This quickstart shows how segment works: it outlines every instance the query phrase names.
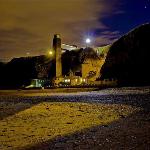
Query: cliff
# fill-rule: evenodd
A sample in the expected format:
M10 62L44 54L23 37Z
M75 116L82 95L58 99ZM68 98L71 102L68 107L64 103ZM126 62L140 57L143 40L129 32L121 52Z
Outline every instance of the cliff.
M145 24L139 27L138 27L122 37L119 40L112 44L107 55L106 60L101 70L101 74L100 79L113 78L117 79L118 80L120 85L149 85L150 83L150 74L149 70L150 64L150 24Z

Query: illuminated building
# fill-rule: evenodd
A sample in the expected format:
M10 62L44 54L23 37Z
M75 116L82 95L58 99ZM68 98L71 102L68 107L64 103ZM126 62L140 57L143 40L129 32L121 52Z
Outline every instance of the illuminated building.
M69 50L70 51L78 49L79 48L75 45L62 44L62 46L61 47L64 52L66 51L64 50Z

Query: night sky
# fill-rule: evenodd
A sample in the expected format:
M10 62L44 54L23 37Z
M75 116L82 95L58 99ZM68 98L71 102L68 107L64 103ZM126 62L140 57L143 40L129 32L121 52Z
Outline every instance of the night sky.
M63 43L70 44L74 44L80 46L85 46L85 38L90 37L92 40L92 44L101 46L102 45L110 44L121 36L128 32L132 29L142 24L150 22L150 0L0 0L0 61L8 61L14 57L29 56L37 55L46 54L49 48L51 48L52 42L53 34L58 33L62 36Z

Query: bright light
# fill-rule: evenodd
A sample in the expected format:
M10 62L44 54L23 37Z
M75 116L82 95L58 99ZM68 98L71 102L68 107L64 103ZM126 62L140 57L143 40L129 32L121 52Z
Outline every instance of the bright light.
M64 82L69 83L70 81L70 79L65 79Z
M68 80L67 79L64 80L67 84Z
M51 51L49 51L49 55L52 55L54 53Z
M86 79L83 79L83 82L86 82Z
M87 45L88 44L92 42L91 41L88 37L86 40Z

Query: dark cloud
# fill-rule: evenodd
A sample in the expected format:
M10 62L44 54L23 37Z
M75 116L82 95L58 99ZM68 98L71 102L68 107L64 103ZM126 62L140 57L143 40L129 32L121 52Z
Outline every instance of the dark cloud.
M100 36L95 37L95 45L100 46L101 46L105 45L110 44L115 41L120 37L120 32L118 31L113 31L115 32L110 31L106 30L108 31L104 31L100 33Z
M20 39L21 40L28 40L30 38L35 38L36 37L37 39L37 35L34 34L27 31L27 30L20 28L15 28L11 29L6 29L8 30L4 29L1 29L0 32L0 36L1 34L0 40L6 39L15 41L16 40Z
M41 43L45 44L44 43L40 37L35 34L29 32L24 29L19 28L16 28L12 29L8 29L10 30L2 29L0 31L0 56L4 56L2 57L7 60L8 59L15 57L25 56L27 52L28 52L32 50L31 54L36 55L34 54L38 55L39 51L43 45L39 44ZM35 54L34 50L37 45L40 47L36 49L37 51Z

